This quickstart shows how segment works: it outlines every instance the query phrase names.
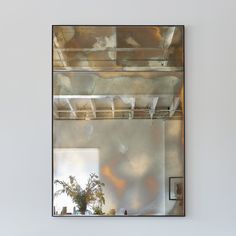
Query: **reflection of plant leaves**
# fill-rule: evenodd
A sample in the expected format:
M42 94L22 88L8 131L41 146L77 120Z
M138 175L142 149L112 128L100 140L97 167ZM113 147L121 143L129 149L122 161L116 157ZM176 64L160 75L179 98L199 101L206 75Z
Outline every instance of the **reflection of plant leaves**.
M102 208L102 205L106 203L105 202L104 194L102 188L106 185L100 181L98 175L94 174L96 173L91 173L89 177L88 181L84 190L81 188L74 176L69 176L69 181L67 184L65 181L55 180L54 183L62 186L62 189L58 190L54 195L55 197L58 196L63 193L66 193L78 207L81 212L85 212L87 208L88 205L93 206L92 208L96 209L96 212L99 213Z

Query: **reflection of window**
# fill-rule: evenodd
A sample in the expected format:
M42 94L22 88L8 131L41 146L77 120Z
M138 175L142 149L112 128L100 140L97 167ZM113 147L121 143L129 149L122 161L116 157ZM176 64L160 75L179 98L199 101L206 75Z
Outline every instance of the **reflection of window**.
M54 161L53 165L54 173L54 180L57 179L62 180L67 182L70 175L75 177L78 181L82 188L84 188L91 173L99 174L99 149L95 148L54 148ZM67 207L67 212L73 212L74 205L70 197L63 193L60 197L55 198L54 201L55 210L59 212L64 208L62 207ZM54 192L61 188L60 186L54 186Z

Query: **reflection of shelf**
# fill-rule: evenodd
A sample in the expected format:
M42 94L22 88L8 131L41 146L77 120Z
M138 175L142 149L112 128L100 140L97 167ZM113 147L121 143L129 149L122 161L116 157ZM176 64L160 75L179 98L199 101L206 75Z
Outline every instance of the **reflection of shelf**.
M180 100L178 96L168 95L54 95L54 119L85 120L118 119L182 119L182 111L180 108Z

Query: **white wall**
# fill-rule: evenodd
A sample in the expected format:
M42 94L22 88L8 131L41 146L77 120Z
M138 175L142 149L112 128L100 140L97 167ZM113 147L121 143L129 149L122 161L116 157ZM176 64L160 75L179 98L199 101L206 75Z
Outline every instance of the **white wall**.
M1 66L1 80L0 105L1 109L0 130L0 177L1 181L0 208L0 217L1 235L11 236L72 235L110 235L158 235L193 236L197 235L236 236L236 183L236 157L235 153L236 131L235 92L236 42L236 4L234 0L215 1L211 0L170 0L122 1L102 0L98 1L80 0L23 1L1 0L0 7L1 34L0 38ZM51 106L50 102L51 96L51 29L50 24L82 24L186 24L186 136L187 218L86 218L72 219L51 217Z

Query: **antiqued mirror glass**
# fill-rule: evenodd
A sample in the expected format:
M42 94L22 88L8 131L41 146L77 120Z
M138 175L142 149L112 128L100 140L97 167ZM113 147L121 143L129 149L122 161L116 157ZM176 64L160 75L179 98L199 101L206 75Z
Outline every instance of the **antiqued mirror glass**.
M146 26L65 26L55 25L52 29L52 42L53 118L53 177L52 181L53 189L53 216L185 216L184 138L184 27L179 25L163 26L158 25Z

